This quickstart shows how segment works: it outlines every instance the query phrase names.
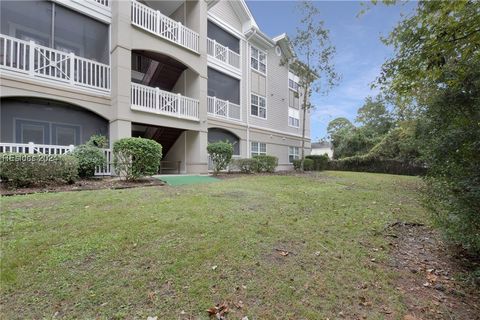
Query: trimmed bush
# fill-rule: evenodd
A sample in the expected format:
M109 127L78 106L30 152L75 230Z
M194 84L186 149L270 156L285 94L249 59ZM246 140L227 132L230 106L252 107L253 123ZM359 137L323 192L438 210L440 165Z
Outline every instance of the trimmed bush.
M424 175L426 172L426 168L420 164L398 160L390 159L384 159L369 155L363 155L361 156L356 156L345 158L338 160L329 161L328 166L328 170L353 171L362 172L385 173L403 175Z
M252 157L257 160L257 167L255 171L256 172L266 172L273 173L278 165L278 158L274 156L266 155L259 155Z
M83 178L89 178L95 176L95 170L97 166L103 166L105 163L105 158L102 150L97 147L88 144L76 146L72 154L76 158L78 162L78 175Z
M129 181L134 181L146 176L150 176L156 174L159 168L162 155L162 146L154 140L142 138L135 138L124 138L117 141L113 144L114 166L116 174L124 178Z
M314 169L314 160L306 158L304 160L304 171L313 171ZM293 165L295 170L299 171L301 167L301 159L297 159L293 161Z
M307 161L309 159L311 159L313 161L313 165L312 170L318 171L322 171L327 169L328 165L329 159L328 155L324 154L325 155L309 155L305 157Z
M0 177L8 186L16 188L37 186L40 187L50 184L72 183L77 179L78 169L78 163L76 158L70 155L54 155L34 154L12 153L2 153L0 156Z
M211 143L207 145L207 150L212 160L214 168L214 174L217 175L221 170L225 170L228 166L232 158L233 154L233 145L227 141L223 142L222 141Z
M258 160L254 158L247 158L243 159L234 159L233 164L240 172L245 173L252 173L257 171L258 169Z
M99 148L108 148L108 138L102 135L92 135L86 143L86 145L87 145Z

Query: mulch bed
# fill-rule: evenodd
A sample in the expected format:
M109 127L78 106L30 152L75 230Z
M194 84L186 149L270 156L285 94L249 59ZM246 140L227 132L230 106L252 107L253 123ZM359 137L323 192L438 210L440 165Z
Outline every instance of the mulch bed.
M72 191L94 190L107 189L124 189L141 187L160 186L165 186L164 182L158 179L152 178L144 179L133 182L128 182L115 177L106 177L104 178L96 178L76 181L74 184L55 185L51 185L40 187L33 187L14 189L10 188L3 183L0 186L0 193L2 196L21 195L36 193L61 192Z
M472 257L459 247L453 247L444 242L438 231L422 224L408 223L396 223L388 228L388 236L392 238L391 244L393 258L389 267L393 268L399 275L396 285L404 297L408 313L405 319L412 320L465 319L473 320L480 319L480 280L471 275L473 270L480 268L480 257ZM458 275L463 275L465 279L460 279Z

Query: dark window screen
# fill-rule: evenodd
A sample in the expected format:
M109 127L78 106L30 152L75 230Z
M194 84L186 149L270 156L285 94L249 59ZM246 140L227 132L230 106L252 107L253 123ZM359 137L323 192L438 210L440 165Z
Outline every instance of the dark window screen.
M230 142L233 146L234 151L233 154L236 155L240 155L240 147L239 138L230 132L229 131L217 128L210 128L212 129L208 129L208 142L211 143L222 141L226 141Z
M229 101L236 104L240 104L239 80L226 75L213 69L208 68L208 96L214 96L220 99Z
M213 23L209 21L208 22L208 28L207 30L208 38L215 40L222 45L227 47L233 51L237 53L241 53L239 51L239 39L227 32Z

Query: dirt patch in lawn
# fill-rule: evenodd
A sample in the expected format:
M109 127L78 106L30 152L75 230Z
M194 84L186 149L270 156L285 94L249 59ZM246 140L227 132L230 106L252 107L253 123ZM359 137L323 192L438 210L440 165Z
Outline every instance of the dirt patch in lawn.
M2 196L19 195L37 193L56 192L75 191L109 189L124 189L140 187L157 186L162 186L166 184L163 181L153 178L144 179L132 182L129 182L112 177L106 178L99 178L76 181L74 184L56 185L50 185L42 187L34 187L14 189L10 188L3 183L0 186L0 193Z
M453 248L448 246L443 242L439 233L426 226L415 224L398 223L388 228L388 234L392 239L392 259L390 267L394 268L398 275L396 286L403 296L408 310L404 320L469 319L480 319L480 284L477 279L460 280L458 276L467 274L473 270L480 267L480 259L469 256L459 248Z

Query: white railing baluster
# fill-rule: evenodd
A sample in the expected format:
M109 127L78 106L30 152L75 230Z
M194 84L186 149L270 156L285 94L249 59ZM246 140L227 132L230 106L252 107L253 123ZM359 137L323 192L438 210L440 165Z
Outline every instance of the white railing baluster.
M153 9L134 0L131 1L131 20L133 24L158 36L169 40L198 53L199 34L194 31L184 26L180 21L176 21L164 15L159 11Z
M27 74L32 78L40 78L52 80L73 86L110 92L110 66L105 64L79 57L72 53L67 53L54 49L38 45L33 41L25 41L1 34L0 35L0 48L3 48L3 56L0 60L0 69Z
M199 101L179 94L164 91L158 88L154 88L135 83L131 83L131 109L154 113L169 115L184 119L198 120L199 116Z

